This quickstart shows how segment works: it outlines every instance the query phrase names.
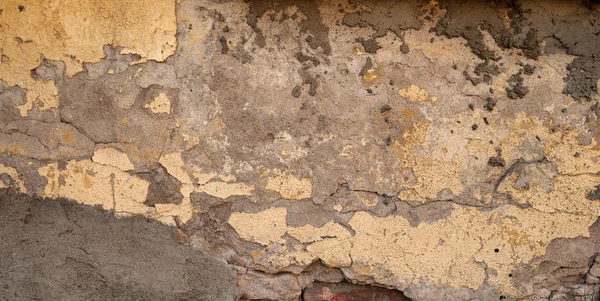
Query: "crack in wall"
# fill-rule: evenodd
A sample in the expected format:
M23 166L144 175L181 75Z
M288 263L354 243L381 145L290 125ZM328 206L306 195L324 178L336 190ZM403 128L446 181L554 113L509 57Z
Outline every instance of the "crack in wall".
M19 46L44 56L30 60L30 67L19 67L12 52L12 31L0 37L5 46L0 71L16 67L26 81L20 85L1 71L0 78L13 88L0 88L0 117L4 120L0 142L2 186L17 186L33 195L74 198L78 202L103 206L118 216L137 214L177 227L177 240L243 268L297 276L317 261L342 269L346 280L401 289L414 300L430 300L438 295L456 299L541 296L542 290L533 292L510 276L552 251L554 241L592 236L591 224L600 213L600 207L591 196L599 184L599 139L594 61L585 50L597 39L590 35L598 25L584 23L598 14L596 4L564 6L548 2L482 3L412 2L390 5L368 1L339 1L329 3L289 2L177 2L172 9L158 9L174 3L145 4L146 9L124 10L116 22L124 30L145 23L155 8L162 12L158 21L135 31L141 37L129 45L114 37L117 27L93 41L107 39L112 46L88 43L86 55L62 49L77 58L50 55L36 36L19 35ZM57 107L32 99L36 83L56 86ZM555 299L575 290L578 284L564 279L547 285ZM29 3L21 13L13 5L3 16L48 16ZM53 8L60 16L47 25L51 29L69 15L69 5ZM444 256L431 255L431 250L455 255L457 262L444 262ZM538 232L538 226L552 220L552 234ZM423 271L425 257L441 263ZM555 24L538 16L554 11ZM573 263L568 278L582 267ZM268 298L284 298L281 290ZM471 250L471 254L456 253L460 248ZM498 254L488 243L501 246ZM106 20L118 16L108 10ZM259 284L253 294L263 296ZM135 0L118 4L127 8ZM489 237L480 228L496 233ZM66 37L81 37L68 31Z

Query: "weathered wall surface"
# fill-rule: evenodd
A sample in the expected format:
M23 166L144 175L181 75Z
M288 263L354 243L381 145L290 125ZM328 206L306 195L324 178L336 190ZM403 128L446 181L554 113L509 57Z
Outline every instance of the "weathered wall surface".
M239 290L227 291L227 298L295 300L314 282L355 282L400 290L412 300L589 300L597 298L600 266L593 263L600 246L600 112L598 90L600 75L600 6L594 2L526 1L305 1L291 0L241 1L142 0L98 1L8 0L0 3L0 187L24 193L4 192L2 214L18 214L26 195L47 198L36 202L36 208L65 198L101 208L122 219L103 219L90 215L86 224L113 223L126 227L141 216L176 230L172 238L190 250L176 250L165 237L165 251L179 254L172 260L186 263L176 275L189 278L190 255L204 253L223 263L223 280L233 276ZM176 282L182 295L193 294L194 285ZM31 231L8 222L0 232ZM13 253L19 241L7 239L2 248ZM26 280L11 275L0 280L8 284ZM148 298L169 299L162 289ZM55 211L49 210L44 219L51 220ZM13 264L3 257L4 268Z

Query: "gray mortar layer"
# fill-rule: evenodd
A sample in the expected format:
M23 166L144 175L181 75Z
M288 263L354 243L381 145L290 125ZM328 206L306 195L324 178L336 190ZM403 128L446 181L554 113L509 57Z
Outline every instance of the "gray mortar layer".
M0 235L2 239L0 247L0 300L200 300L238 300L240 293L235 282L236 274L232 267L185 245L178 241L177 229L139 216L116 218L110 213L91 206L81 205L62 199L55 200L36 198L2 189L0 193Z

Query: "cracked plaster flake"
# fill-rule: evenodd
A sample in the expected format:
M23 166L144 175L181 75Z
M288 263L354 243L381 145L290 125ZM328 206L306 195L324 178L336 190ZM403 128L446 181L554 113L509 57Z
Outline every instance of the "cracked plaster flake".
M477 289L486 281L505 293L520 295L508 275L517 267L545 254L548 243L557 238L589 237L588 229L600 214L600 205L585 198L586 189L598 184L600 149L595 138L587 145L579 145L577 128L551 133L547 122L523 113L491 125L498 144L490 145L486 136L468 129L456 133L474 138L457 141L440 128L454 126L457 119L464 124L483 116L480 108L472 112L455 114L452 120L436 119L435 123L416 120L403 135L403 142L394 141L390 144L406 169L412 170L417 181L402 184L400 199L425 202L436 198L440 190L449 189L456 195L465 191L465 182L461 177L470 167L470 157L486 158L496 155L499 148L507 162L527 161L527 167L543 162L537 154L520 151L521 145L537 138L548 161L556 165L556 172L542 165L533 170L549 178L550 184L533 181L529 190L517 189L518 174L509 174L498 186L498 192L512 194L517 203L532 205L528 210L506 204L487 211L472 207L454 204L450 216L414 227L402 216L376 217L364 211L355 211L348 224L355 234L340 224L328 222L321 228L310 224L293 228L287 224L287 209L282 207L271 208L255 213L233 212L228 221L241 238L268 247L277 246L276 253L265 247L252 253L255 263L281 269L294 265L306 266L320 258L329 266L344 268L349 272L367 276L382 284L407 286L414 283L435 283L458 289L462 287ZM138 53L145 60L162 61L175 51L175 1L106 1L102 2L10 1L3 13L3 28L9 29L0 35L1 54L9 58L8 64L0 64L0 78L11 86L17 85L27 90L26 103L17 107L24 117L38 100L44 109L58 108L58 91L53 81L32 80L30 70L40 65L40 56L65 62L68 77L81 71L83 62L96 62L105 56L101 46L108 44L125 47L122 53ZM126 154L111 148L96 149L91 160L72 160L61 170L57 162L42 166L37 171L48 180L42 196L71 198L83 204L99 205L120 215L141 214L173 226L175 216L185 223L195 213L189 197L192 192L203 192L221 199L237 195L250 196L255 190L254 185L236 182L235 175L207 172L186 163L179 152L164 154L158 162L182 183L182 204L157 204L153 208L144 204L150 184L146 180L126 172L135 168ZM455 53L465 53L464 40L448 39L429 43L430 36L423 30L406 33L405 40L411 47L411 54L419 50L429 59L468 65L473 56L470 52L455 59ZM312 178L296 178L290 171L273 169L263 174L267 179L265 189L275 192L285 199L300 200L312 197ZM399 90L396 94L424 107L445 101L443 94L432 96L419 82ZM146 106L154 113L171 113L171 102L164 93L160 95ZM366 84L380 81L385 75L382 68L370 69L363 79ZM0 165L0 171L15 179L21 191L25 192L25 185L14 168ZM552 90L564 84L551 68L541 68L542 77L560 81L550 84ZM493 80L491 87L500 91L506 88L507 72ZM89 19L83 27L69 17L76 11ZM359 199L367 206L377 206L377 200L369 200L367 195ZM303 244L291 244L284 235L294 238ZM20 16L17 7L21 3L27 8ZM544 65L555 56L539 59ZM337 203L333 208L339 212L343 208ZM30 17L41 22L25 22ZM103 13L95 14L98 5ZM122 11L118 19L111 16Z
M87 160L71 160L64 169L59 169L58 163L54 163L43 166L38 169L39 174L47 179L47 183L41 197L56 198L60 197L73 199L80 203L93 206L98 205L107 210L112 210L119 215L141 214L158 220L167 224L174 225L173 217L178 217L184 222L190 219L192 214L192 206L188 199L179 204L157 204L154 208L144 205L148 191L149 183L140 177L130 175L116 167L97 163Z
M348 223L355 232L353 236L338 224L330 223L320 228L309 225L298 227L289 227L286 223L287 210L283 208L273 208L257 213L232 213L229 223L242 238L267 246L272 243L284 244L283 237L286 233L304 242L310 243L304 251L267 253L265 248L254 256L256 262L284 268L292 263L307 264L318 258L333 267L347 267L357 274L373 277L378 283L392 284L398 281L404 286L414 283L432 282L455 288L465 287L479 289L486 278L485 266L495 271L496 275L488 275L488 282L499 287L504 293L519 294L509 275L516 267L544 254L547 246L555 237L570 238L580 236L589 237L588 229L596 220L596 216L580 216L561 213L549 214L532 209L522 209L512 206L504 206L486 212L453 204L454 210L450 216L432 223L422 223L414 228L405 217L397 216L379 218L365 212L356 212Z
M175 35L176 31L175 1L149 0L119 0L99 1L87 0L83 1L73 0L64 1L54 0L9 0L1 2L2 16L0 23L0 55L8 58L7 62L0 64L0 79L10 86L18 86L27 90L25 103L16 107L22 116L26 116L36 103L41 103L41 111L58 107L58 89L53 81L34 80L31 76L31 70L39 66L43 57L48 60L64 61L66 67L66 75L71 76L81 71L83 62L96 62L105 57L103 46L108 44L123 47L122 53L140 54L141 61L150 60L163 61L175 52L177 43ZM23 11L18 10L20 6L24 7Z
M150 109L151 112L155 114L170 114L171 112L171 101L165 93L161 93L148 103L144 105L144 107Z
M254 186L244 183L230 183L237 179L230 175L218 174L214 172L208 173L201 172L198 168L191 166L186 166L180 153L170 153L162 156L159 163L166 168L168 173L183 183L183 187L186 191L195 192L203 192L216 197L223 198L238 195L251 195L254 190ZM189 199L189 195L187 192L184 198Z
M294 176L288 171L273 170L267 180L266 189L279 193L283 198L288 199L298 200L310 198L312 194L312 182L309 178L301 179Z
M17 170L14 168L10 167L0 164L0 174L6 174L12 178L16 183L19 191L27 194L27 190L24 183L20 177ZM3 182L0 178L0 188L8 188L9 184Z
M590 187L598 181L596 160L599 156L595 141L589 146L578 146L573 140L576 134L573 130L564 135L551 133L542 122L531 116L519 114L514 122L502 125L498 133L504 133L500 146L509 159L517 159L524 155L514 150L529 138L537 137L547 142L545 147L550 159L559 162L572 162L574 151L579 150L587 155L578 157L575 163L579 170L591 173L577 176L560 176L554 179L554 190L547 192L535 187L530 191L513 191L518 202L529 202L534 208L524 209L506 205L487 212L453 204L454 210L450 217L428 224L423 223L415 228L403 217L377 218L365 212L356 212L349 223L356 234L351 237L316 239L329 231L309 225L297 228L285 226L286 211L281 209L264 211L255 214L243 213L233 213L230 223L242 238L263 244L276 243L283 245L274 253L263 250L255 252L253 256L257 263L282 269L293 264L307 264L319 258L329 265L339 267L348 267L357 274L373 277L376 282L393 285L398 280L404 286L413 283L438 283L455 288L465 287L479 289L486 278L485 266L494 271L495 275L487 275L489 284L495 285L503 293L519 295L509 274L520 265L529 263L532 259L544 255L549 242L557 238L589 237L588 228L597 220L599 206L591 201L584 201L585 187ZM410 162L416 174L421 176L421 183L433 183L434 189L426 185L418 184L412 189L423 195L430 195L444 187L457 188L460 184L448 185L447 179L457 179L456 175L442 176L437 172L441 162L422 164L433 161L424 158ZM306 248L295 247L296 251L287 252L282 236L286 233L308 244ZM511 190L512 175L500 184L500 190ZM478 153L493 154L489 147L475 148ZM275 221L257 225L257 221ZM563 164L558 164L558 170L564 170Z
M86 160L77 161L73 160L68 163L65 169L58 169L58 162L39 167L38 172L48 180L42 196L55 198L61 197L73 199L83 204L92 205L100 205L106 210L113 210L120 215L141 214L168 224L174 225L174 218L178 217L181 222L185 223L192 217L194 210L191 204L190 194L194 192L203 192L216 197L225 198L235 195L250 195L255 188L244 183L208 182L196 187L187 173L184 169L180 154L174 154L166 155L161 161L170 173L183 183L181 190L184 198L181 204L157 204L153 207L146 206L144 202L148 193L149 183L141 178L127 173L122 169L128 167L127 161L112 161L107 164L102 163L104 152L96 152L94 156L98 162ZM208 176L195 172L194 175L208 178ZM208 179L219 176L215 174ZM221 176L227 179L231 177Z
M112 148L100 148L102 149L97 149L94 153L92 157L92 161L101 164L113 166L118 168L123 171L135 170L135 168L129 159L126 153L124 153L116 149Z

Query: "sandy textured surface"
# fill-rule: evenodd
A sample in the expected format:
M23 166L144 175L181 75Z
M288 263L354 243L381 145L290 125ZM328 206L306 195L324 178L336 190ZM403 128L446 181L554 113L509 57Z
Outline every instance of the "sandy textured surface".
M398 290L412 300L589 300L598 299L600 270L594 259L600 250L600 113L598 87L600 76L600 6L594 2L526 1L302 1L298 0L170 1L7 1L0 2L0 182L2 215L10 218L0 226L2 255L0 285L9 300L35 298L105 299L120 295L160 300L183 298L273 300L298 300L306 288L317 282L353 282ZM206 270L219 274L222 280L207 280ZM76 221L64 216L71 211L80 216ZM59 232L69 230L69 242Z

